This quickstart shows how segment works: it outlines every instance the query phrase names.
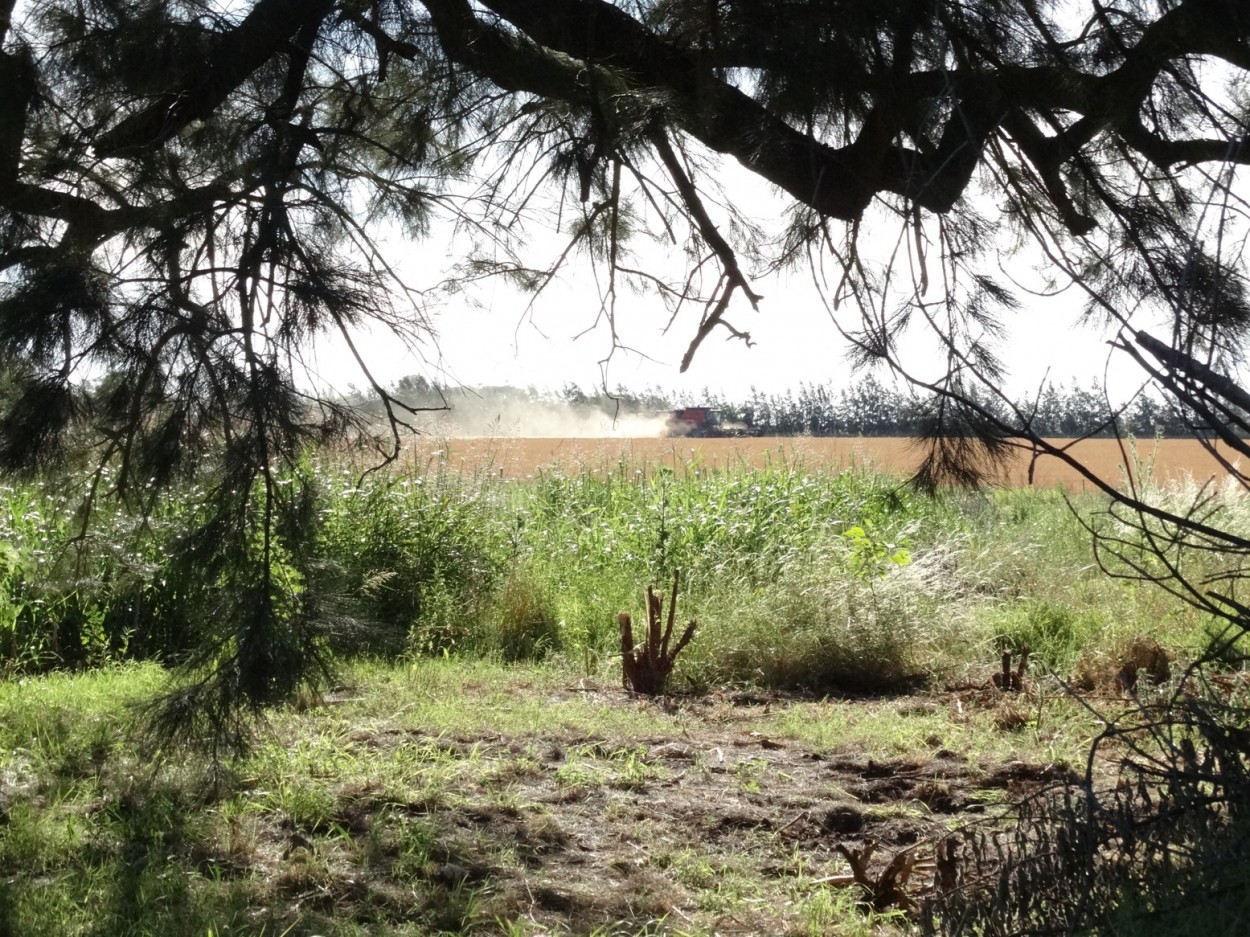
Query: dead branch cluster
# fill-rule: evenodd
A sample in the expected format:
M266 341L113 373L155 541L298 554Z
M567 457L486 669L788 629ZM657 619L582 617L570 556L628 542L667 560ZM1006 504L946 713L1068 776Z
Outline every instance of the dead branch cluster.
M855 885L862 891L864 905L879 913L898 909L910 914L918 910L917 894L943 896L957 887L959 879L959 836L951 835L935 843L933 859L921 858L922 843L909 847L892 856L881 871L875 874L869 869L870 861L877 848L876 842L867 842L862 848L854 849L840 843L834 847L847 861L851 869L850 875L828 880L833 884ZM914 876L932 873L932 885L909 889Z
M648 586L645 593L647 613L647 629L644 641L635 646L631 615L624 610L617 615L621 639L623 684L628 689L647 695L657 695L665 692L676 658L692 639L697 629L697 621L691 618L676 643L671 643L674 631L681 570L674 570L670 602L666 622L663 613L663 597L656 594L652 586Z
M992 680L996 688L1005 692L1021 692L1025 687L1025 673L1027 668L1030 650L1027 644L1021 648L1018 665L1014 671L1012 667L1012 654L1009 650L1002 653L1001 664L1001 670L992 675Z
M1245 732L1246 709L1213 692L1192 690L1157 706L1140 705L1133 719L1110 720L1094 746L1084 779L1030 796L1014 807L1012 825L1004 829L1002 817L990 818L960 830L964 845L957 887L934 891L923 903L919 915L924 934L990 934L1134 932L1134 923L1150 922L1151 933L1187 933L1196 908L1212 920L1208 933L1237 931L1250 903L1245 886L1250 856L1250 732ZM1120 770L1114 783L1103 782L1094 767L1114 754ZM896 884L884 875L873 886L885 896Z

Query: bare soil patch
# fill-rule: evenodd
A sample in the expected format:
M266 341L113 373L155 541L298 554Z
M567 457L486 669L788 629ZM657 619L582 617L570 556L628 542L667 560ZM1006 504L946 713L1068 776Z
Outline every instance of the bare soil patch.
M758 732L764 714L792 704L782 697L722 694L647 703L613 687L583 685L549 694L553 708L569 698L590 696L607 707L653 705L680 712L680 733L640 736L588 734L574 726L550 726L527 733L453 732L380 726L355 728L344 741L345 757L366 752L390 761L424 750L441 773L444 785L429 795L396 799L383 783L358 782L338 788L333 837L357 842L355 849L318 845L318 832L280 824L269 829L271 870L283 883L288 897L310 909L325 901L359 921L365 903L384 919L404 920L472 894L471 919L520 921L533 933L824 933L830 900L843 900L843 912L864 896L851 881L845 853L874 849L868 866L875 876L900 852L914 850L917 870L906 887L917 900L935 885L934 850L956 826L1000 809L1000 805L1072 777L1066 766L1018 761L986 764L941 748L893 759L817 750L800 742ZM324 874L311 883L292 872L292 862L308 862L300 847L323 857ZM430 846L415 863L404 852L415 825ZM915 707L952 706L956 692L915 697ZM411 882L419 882L425 910L412 908ZM359 842L371 840L370 860L362 864Z

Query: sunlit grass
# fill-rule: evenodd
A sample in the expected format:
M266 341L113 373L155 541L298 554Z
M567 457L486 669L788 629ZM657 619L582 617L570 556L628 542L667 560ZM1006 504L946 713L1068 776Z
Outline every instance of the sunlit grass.
M570 933L634 933L623 908L637 906L657 922L648 933L716 933L727 915L768 933L890 933L906 929L896 918L864 916L851 892L825 883L845 867L824 845L787 845L766 827L753 832L750 811L785 798L798 765L810 764L818 779L838 764L922 765L932 758L963 765L974 789L979 775L1005 763L1078 764L1096 727L1090 716L1042 680L1018 700L963 690L874 699L789 699L717 692L658 701L630 698L610 678L555 664L506 664L491 659L442 657L348 663L332 693L271 714L250 756L216 771L197 758L144 749L127 731L127 713L165 678L153 664L34 677L1 685L0 878L7 886L0 917L15 934L302 934L543 933L533 922L532 892L551 904L622 917L579 924L576 911L562 917ZM586 837L614 830L599 846L616 856L599 888L544 879L546 865L587 847ZM827 780L781 811L778 827L855 797ZM926 805L906 799L862 808L887 822L931 822ZM653 812L682 789L705 805L676 825ZM708 831L726 801L739 805L722 835L737 838L718 845ZM999 718L1006 705L1025 710L1023 724ZM1001 802L999 789L984 791L984 804Z
M343 621L332 637L339 655L498 657L510 661L552 658L596 676L615 666L619 645L616 611L641 612L645 585L666 586L675 568L684 574L679 615L700 621L699 636L678 663L675 686L695 689L746 684L823 693L884 692L960 679L962 672L993 664L1001 650L1031 646L1035 671L1083 672L1141 636L1184 656L1202 647L1206 626L1193 612L1156 589L1109 580L1094 561L1088 535L1071 511L1097 512L1097 499L1069 500L1049 489L920 495L888 476L808 465L783 453L760 468L616 463L509 478L488 470L464 475L442 460L364 477L343 458L308 462L320 504L308 569L297 578ZM155 656L174 662L196 638L182 600L188 569L167 567L171 539L198 515L194 491L157 503L153 523L142 524L113 507L98 516L84 553L70 547L68 484L6 488L0 525L0 665L13 674ZM1249 511L1232 497L1221 509L1235 528ZM1149 497L1182 501L1194 492L1152 488Z
M1041 490L922 496L868 471L831 472L780 458L761 469L628 465L514 479L490 472L464 476L436 463L425 473L361 478L336 462L316 469L322 494L312 583L352 610L360 627L337 643L337 684L266 714L249 756L222 766L156 747L137 728L134 708L165 686L177 650L191 640L178 611L179 582L165 575L171 538L188 523L195 497L162 502L151 525L109 508L81 554L70 550L70 506L54 485L5 488L0 521L0 923L19 934L288 934L545 933L536 905L567 923L583 912L601 915L577 933L716 933L725 919L786 933L880 933L901 925L861 914L849 892L820 882L840 866L826 853L796 856L783 874L731 861L698 824L683 832L647 813L669 790L699 784L713 807L724 799L756 808L784 795L787 779L765 753L801 753L815 764L862 760L891 765L949 759L975 776L1005 762L1081 766L1101 723L1058 682L1078 672L1113 681L1121 648L1148 637L1182 659L1202 646L1206 621L1154 588L1109 580L1094 563L1088 536L1059 495ZM645 585L668 586L674 567L684 574L678 617L699 619L697 638L678 662L672 698L655 701L622 693L616 611L641 612ZM560 889L540 876L550 856L592 849L577 839L600 826L616 831L607 887ZM1027 644L1034 654L1028 693L1005 695L987 688L1001 653ZM1250 528L1247 500L1231 497L1221 509L1229 529ZM730 828L737 849L776 848L778 837ZM927 815L923 803L873 805L896 816ZM1148 496L1182 503L1195 492L1158 488ZM977 792L990 805L1007 797L998 789ZM820 797L851 796L830 786Z

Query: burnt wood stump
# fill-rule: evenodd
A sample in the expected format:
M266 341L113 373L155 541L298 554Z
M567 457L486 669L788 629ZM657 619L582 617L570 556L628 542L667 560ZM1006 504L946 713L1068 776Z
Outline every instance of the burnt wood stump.
M644 641L635 646L631 615L623 610L618 615L621 639L623 686L645 695L658 695L664 693L676 659L693 637L697 628L697 620L691 619L675 644L671 644L674 631L681 570L674 570L672 589L666 622L664 617L662 596L656 594L652 585L646 588L647 629Z

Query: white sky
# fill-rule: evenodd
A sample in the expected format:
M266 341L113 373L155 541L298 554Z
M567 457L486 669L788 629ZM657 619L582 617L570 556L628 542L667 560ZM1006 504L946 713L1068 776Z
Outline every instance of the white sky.
M607 365L607 383L637 389L651 385L692 392L708 387L739 399L753 387L774 393L805 382L840 386L853 380L846 359L847 347L810 284L795 276L755 282L763 297L758 314L739 298L730 317L736 327L750 332L755 345L749 348L724 330L713 332L700 348L687 374L679 373L680 361L698 325L692 308L664 334L667 314L658 302L630 298L619 305L618 327L625 343L648 356L618 350ZM567 283L539 298L527 312L528 299L501 288L481 296L485 308L475 309L465 303L442 310L434 320L441 360L449 376L467 384L504 384L558 388L569 381L591 388L602 380L599 363L612 348L606 326L582 334L595 317L599 301L589 274L581 270ZM1057 300L1023 309L1009 325L1013 336L1005 356L1011 365L1012 385L1022 391L1035 387L1051 368L1051 379L1103 377L1107 353L1105 337L1077 325L1078 299L1068 309ZM417 370L414 359L392 352L396 375Z
M600 306L598 285L589 262L570 259L560 278L535 299L490 281L425 312L437 334L437 346L424 347L422 356L404 349L392 335L364 336L359 344L376 376L388 384L407 374L421 374L446 384L534 386L557 391L570 381L590 390L604 381L600 364L612 347L607 325L594 326ZM763 297L757 314L739 294L728 317L736 327L750 332L755 343L750 349L720 328L707 337L687 374L679 373L680 361L697 327L697 307L687 307L666 334L668 314L659 299L620 293L617 326L622 343L638 351L616 350L607 366L606 384L637 390L652 386L698 394L704 387L740 400L753 388L776 393L808 383L843 385L853 380L846 362L846 344L836 330L805 270L752 281ZM1132 366L1107 371L1107 336L1077 325L1082 298L1074 292L1053 300L1034 300L1006 323L1011 338L1003 354L1011 369L1009 392L1018 397L1032 392L1047 375L1057 383L1108 379L1109 386L1128 392L1137 378ZM460 257L465 247L436 236L422 243L393 246L405 275L417 286L433 284ZM735 167L728 171L732 193L749 199L751 215L769 229L777 229L789 196L775 196L752 176ZM317 352L321 378L337 387L362 383L355 365L340 347L322 345ZM557 257L565 241L548 233L537 233L526 258L538 267ZM680 277L680 257L671 267Z
M703 343L687 373L679 373L680 362L697 325L692 308L665 333L667 314L658 301L626 296L618 307L618 329L624 342L640 352L617 350L606 366L607 385L639 390L651 386L697 394L705 387L736 400L745 398L753 387L771 394L798 387L799 383L845 385L855 380L846 361L847 347L810 284L797 276L755 282L764 297L756 314L742 299L734 304L732 322L753 335L752 348L719 329ZM473 303L462 296L430 315L437 342L414 353L388 334L367 335L358 343L376 377L389 384L408 374L420 374L444 384L533 386L557 391L570 381L591 390L603 381L600 363L612 348L607 326L592 327L600 303L590 273L576 270L535 300L499 285L482 291ZM1135 381L1134 370L1123 366L1107 371L1107 335L1078 325L1079 298L1036 302L1022 309L1007 323L1011 336L1003 354L1010 367L1009 385L1013 396L1029 394L1047 377L1057 383L1108 376L1111 387L1129 388ZM354 363L342 348L330 347L319 351L320 374L331 385L363 384Z

